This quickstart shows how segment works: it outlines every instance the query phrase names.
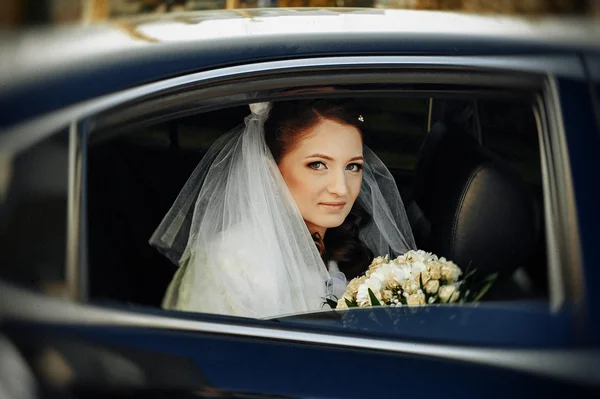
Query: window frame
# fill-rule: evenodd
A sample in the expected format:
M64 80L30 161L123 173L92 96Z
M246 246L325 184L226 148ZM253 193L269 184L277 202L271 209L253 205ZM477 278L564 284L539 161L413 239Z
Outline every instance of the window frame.
M118 134L117 126L126 131L131 124L139 127L141 120L148 125L195 113L200 113L256 101L323 96L383 96L387 95L431 98L431 94L452 96L494 93L504 89L523 89L527 92L537 91L538 135L544 192L545 233L548 258L549 295L552 309L557 310L567 302L577 302L581 297L577 282L567 276L578 276L575 280L582 278L582 268L575 225L573 225L574 203L567 169L558 169L556 165L565 165L566 145L564 141L547 142L547 136L559 137L562 122L554 110L558 105L556 92L552 90L554 78L539 71L543 64L538 64L527 58L515 57L501 62L493 57L392 57L337 57L335 58L281 61L247 65L245 71L241 71L243 66L197 74L188 75L188 79L176 78L169 84L153 86L128 103L124 101L90 117L85 136L92 142L108 132ZM70 248L71 270L77 263L80 267L79 277L87 275L87 258L84 259L87 233L81 224L76 239L68 242L81 244ZM85 179L78 179L80 204L75 209L85 207ZM319 88L325 86L346 87L336 93L319 93ZM555 62L561 75L566 72L565 63L568 58L562 57L562 62ZM303 87L303 93L289 94L283 87ZM565 242L564 237L570 237L568 249L559 248L558 243ZM86 288L81 286L79 299L86 300ZM174 104L195 104L183 111ZM562 216L558 209L563 209L568 216ZM387 84L386 88L376 87L382 83ZM563 267L566 261L570 268ZM448 92L440 90L442 85ZM79 261L74 261L77 253Z
M541 91L539 98L539 136L543 171L545 232L549 256L550 300L554 311L568 302L578 303L581 294L572 282L565 283L562 276L566 274L582 278L582 268L572 188L568 167L569 163L556 88L556 76L582 77L581 66L577 57L566 56L476 56L472 57L424 56L335 57L297 59L265 62L221 68L175 77L112 94L65 109L12 128L4 136L7 141L27 131L39 132L32 137L18 140L11 150L23 149L57 127L70 125L70 152L66 274L71 300L83 302L87 300L86 280L87 268L87 228L85 220L86 198L86 178L87 142L109 127L104 118L116 115L114 111L135 109L136 104L146 106L153 100L156 105L169 106L166 96L173 95L207 101L201 106L194 106L193 113L224 107L223 98L239 98L225 105L228 106L284 97L280 94L281 82L273 81L284 73L304 75L304 85L311 87L330 85L336 81L315 79L317 72L338 76L338 84L357 84L356 77L364 78L363 84L382 83L379 79L386 77L385 84L398 86L390 93L409 94L407 87L416 81L425 86L420 89L422 95L427 96L427 85L438 85L472 87L476 75L481 86L500 89L521 84L531 90L535 87ZM312 89L293 97L314 97L318 92ZM339 96L354 96L359 90L339 92ZM567 250L557 244L565 237L569 237ZM229 90L226 96L214 96L218 88ZM371 90L368 95L386 94L384 89ZM249 98L242 93L260 93L257 97ZM562 265L564 259L571 268L567 271ZM272 85L260 87L261 81L267 81ZM429 93L440 93L431 87ZM170 318L176 327L178 319ZM253 90L248 90L247 85L253 86Z

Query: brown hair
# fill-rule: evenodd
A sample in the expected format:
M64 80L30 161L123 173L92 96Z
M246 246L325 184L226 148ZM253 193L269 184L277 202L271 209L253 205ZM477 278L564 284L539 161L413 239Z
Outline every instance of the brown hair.
M360 114L353 100L322 100L303 100L279 102L273 103L269 116L265 123L265 140L276 162L279 163L283 156L313 127L323 119L330 119L340 123L356 127L362 136ZM369 249L358 237L360 229L370 221L370 217L356 201L342 225L335 228L328 229L324 240L317 232L312 236L325 264L334 261L349 280L365 272L374 255Z

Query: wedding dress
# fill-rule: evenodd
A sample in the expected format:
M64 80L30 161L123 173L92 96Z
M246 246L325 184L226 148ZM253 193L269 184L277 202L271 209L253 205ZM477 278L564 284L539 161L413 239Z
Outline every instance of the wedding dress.
M321 310L327 297L340 297L346 286L345 277L334 264L325 265L294 201L264 140L264 124L270 108L270 103L251 104L252 114L245 118L245 123L219 139L210 149L189 178L175 202L150 239L150 243L179 267L169 286L162 307L169 309L259 318ZM364 156L363 180L358 200L374 220L359 233L361 238L374 254L396 256L416 247L403 204L392 176L375 154L365 147Z

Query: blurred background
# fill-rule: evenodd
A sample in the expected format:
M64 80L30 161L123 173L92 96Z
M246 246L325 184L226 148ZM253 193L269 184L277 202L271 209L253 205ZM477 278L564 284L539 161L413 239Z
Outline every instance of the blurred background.
M8 29L22 26L45 24L91 23L110 19L150 13L163 13L187 10L206 10L275 7L368 7L402 9L448 10L475 13L523 14L533 16L550 14L587 16L600 20L600 0L0 0L0 29Z

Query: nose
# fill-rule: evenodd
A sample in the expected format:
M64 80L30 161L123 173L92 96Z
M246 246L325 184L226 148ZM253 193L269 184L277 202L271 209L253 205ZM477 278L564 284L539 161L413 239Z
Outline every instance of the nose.
M328 183L328 192L337 196L342 197L347 196L348 190L346 178L346 174L342 171L336 171L331 173Z

